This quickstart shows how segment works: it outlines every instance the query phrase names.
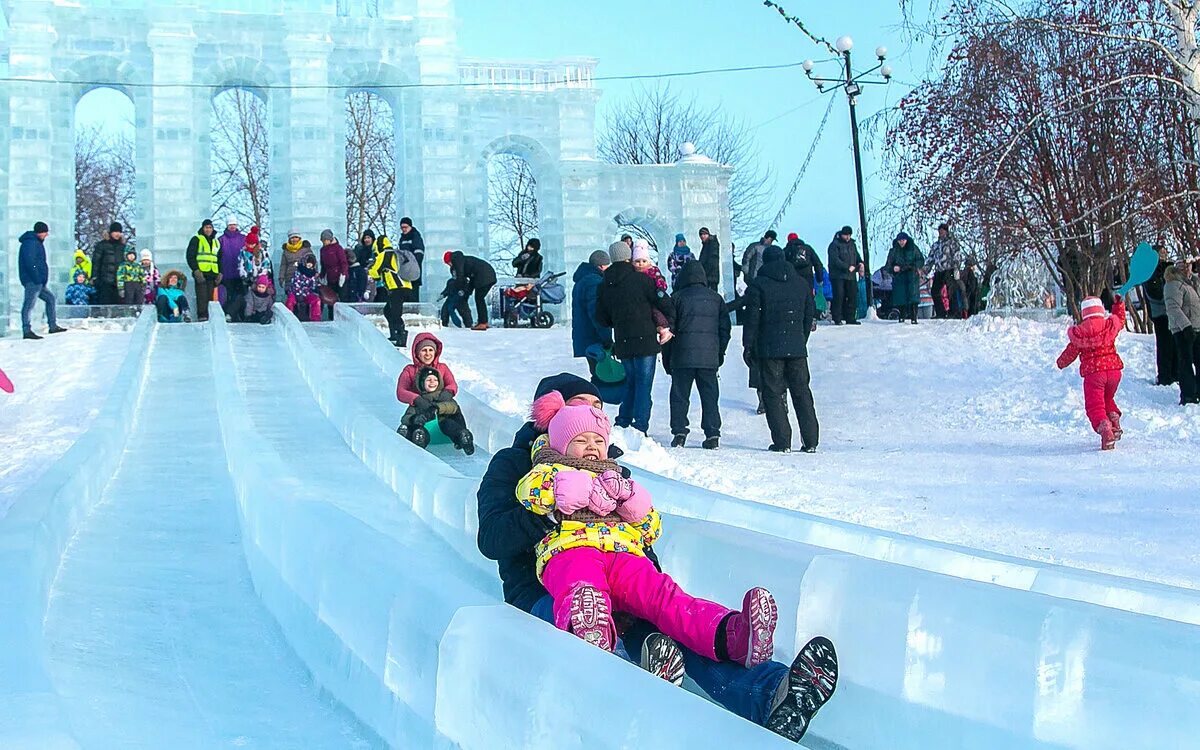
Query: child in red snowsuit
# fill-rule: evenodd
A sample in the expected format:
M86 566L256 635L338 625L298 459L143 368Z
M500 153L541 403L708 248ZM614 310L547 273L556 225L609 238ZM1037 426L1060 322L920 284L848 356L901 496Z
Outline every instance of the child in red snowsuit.
M1123 363L1115 348L1116 338L1125 326L1125 305L1119 295L1114 297L1111 315L1106 316L1101 299L1093 296L1086 297L1081 304L1082 322L1068 328L1068 344L1057 360L1058 369L1064 369L1072 364L1077 357L1080 361L1080 374L1083 378L1085 411L1094 429L1101 437L1101 450L1111 450L1123 434L1120 422L1121 412L1113 399L1121 381Z

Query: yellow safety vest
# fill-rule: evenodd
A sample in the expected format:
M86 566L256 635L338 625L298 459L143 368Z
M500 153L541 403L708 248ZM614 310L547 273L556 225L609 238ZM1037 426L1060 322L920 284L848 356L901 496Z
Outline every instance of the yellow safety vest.
M197 234L198 244L196 259L198 269L203 272L219 273L218 254L220 244L219 240L215 235L211 240L202 233Z

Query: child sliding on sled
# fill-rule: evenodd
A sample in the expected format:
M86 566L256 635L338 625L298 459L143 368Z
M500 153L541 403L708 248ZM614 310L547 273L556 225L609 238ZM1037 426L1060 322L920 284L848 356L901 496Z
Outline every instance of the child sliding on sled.
M653 623L660 631L693 651L715 661L729 661L752 667L771 659L777 615L775 600L767 590L753 587L744 596L741 612L689 595L647 558L644 550L660 536L661 524L648 492L608 457L609 421L604 412L590 405L565 406L561 394L555 390L533 402L534 425L548 431L532 444L534 467L517 485L517 499L531 512L554 518L559 524L536 546L538 576L554 600L553 611L556 626L611 652L617 642L612 613L619 610Z
M1112 314L1107 317L1101 300L1094 296L1085 297L1081 305L1082 322L1067 328L1068 344L1057 360L1058 369L1065 369L1078 358L1083 384L1085 411L1094 430L1101 437L1101 450L1112 450L1123 433L1120 423L1121 412L1113 399L1120 383L1123 363L1115 348L1115 341L1125 324L1125 307L1120 295L1114 295Z
M465 419L452 393L443 387L442 377L437 368L423 365L418 371L416 381L421 389L420 394L410 404L402 418L398 433L421 448L428 446L430 437L426 424L436 419L438 427L455 445L467 455L474 454L473 436L467 428Z

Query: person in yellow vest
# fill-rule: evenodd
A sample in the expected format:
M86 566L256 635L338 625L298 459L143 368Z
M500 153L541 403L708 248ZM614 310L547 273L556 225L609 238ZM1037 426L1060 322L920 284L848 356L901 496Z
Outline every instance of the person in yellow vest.
M394 248L390 239L385 235L381 235L378 241L379 249L369 270L369 276L377 282L376 300L385 302L383 313L389 325L389 339L398 349L407 346L407 332L402 315L405 295L413 289L413 283L405 278L412 279L419 278L419 266L415 257L410 251Z
M208 320L208 306L213 297L214 290L220 285L223 278L220 272L218 256L221 243L216 236L212 220L206 218L195 236L190 240L187 250L187 261L196 282L195 290L197 305L197 319L202 322Z

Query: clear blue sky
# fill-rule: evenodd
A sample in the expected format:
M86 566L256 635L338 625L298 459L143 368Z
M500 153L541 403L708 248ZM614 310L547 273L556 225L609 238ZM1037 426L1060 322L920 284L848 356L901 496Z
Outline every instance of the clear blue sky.
M600 59L597 75L622 75L775 64L828 57L827 53L757 0L705 0L683 4L651 0L607 0L603 3L527 0L519 5L495 0L457 0L460 51L467 56L530 58L588 56ZM858 226L846 100L842 93L820 95L799 69L722 74L673 80L672 85L681 92L698 95L754 126L764 159L774 167L777 184L769 214L777 211L811 144L830 95L838 97L826 131L795 200L778 229L782 238L794 230L822 251L835 230L843 224ZM872 66L877 45L888 46L897 81L890 86L869 86L859 101L860 121L879 109L894 103L910 88L899 81L919 81L926 67L924 52L905 49L897 0L860 0L844 3L808 3L786 0L787 11L802 14L813 33L831 39L846 33L854 38L855 68ZM78 112L81 123L112 117L111 104L119 111L132 108L122 96L103 91L92 94ZM868 203L886 189L886 175L877 174L873 154L865 151ZM634 83L604 82L601 110L638 86ZM873 247L881 250L879 237L899 231L900 227L872 227ZM918 238L930 234L929 227L904 227ZM826 63L817 69L832 74L836 63Z

